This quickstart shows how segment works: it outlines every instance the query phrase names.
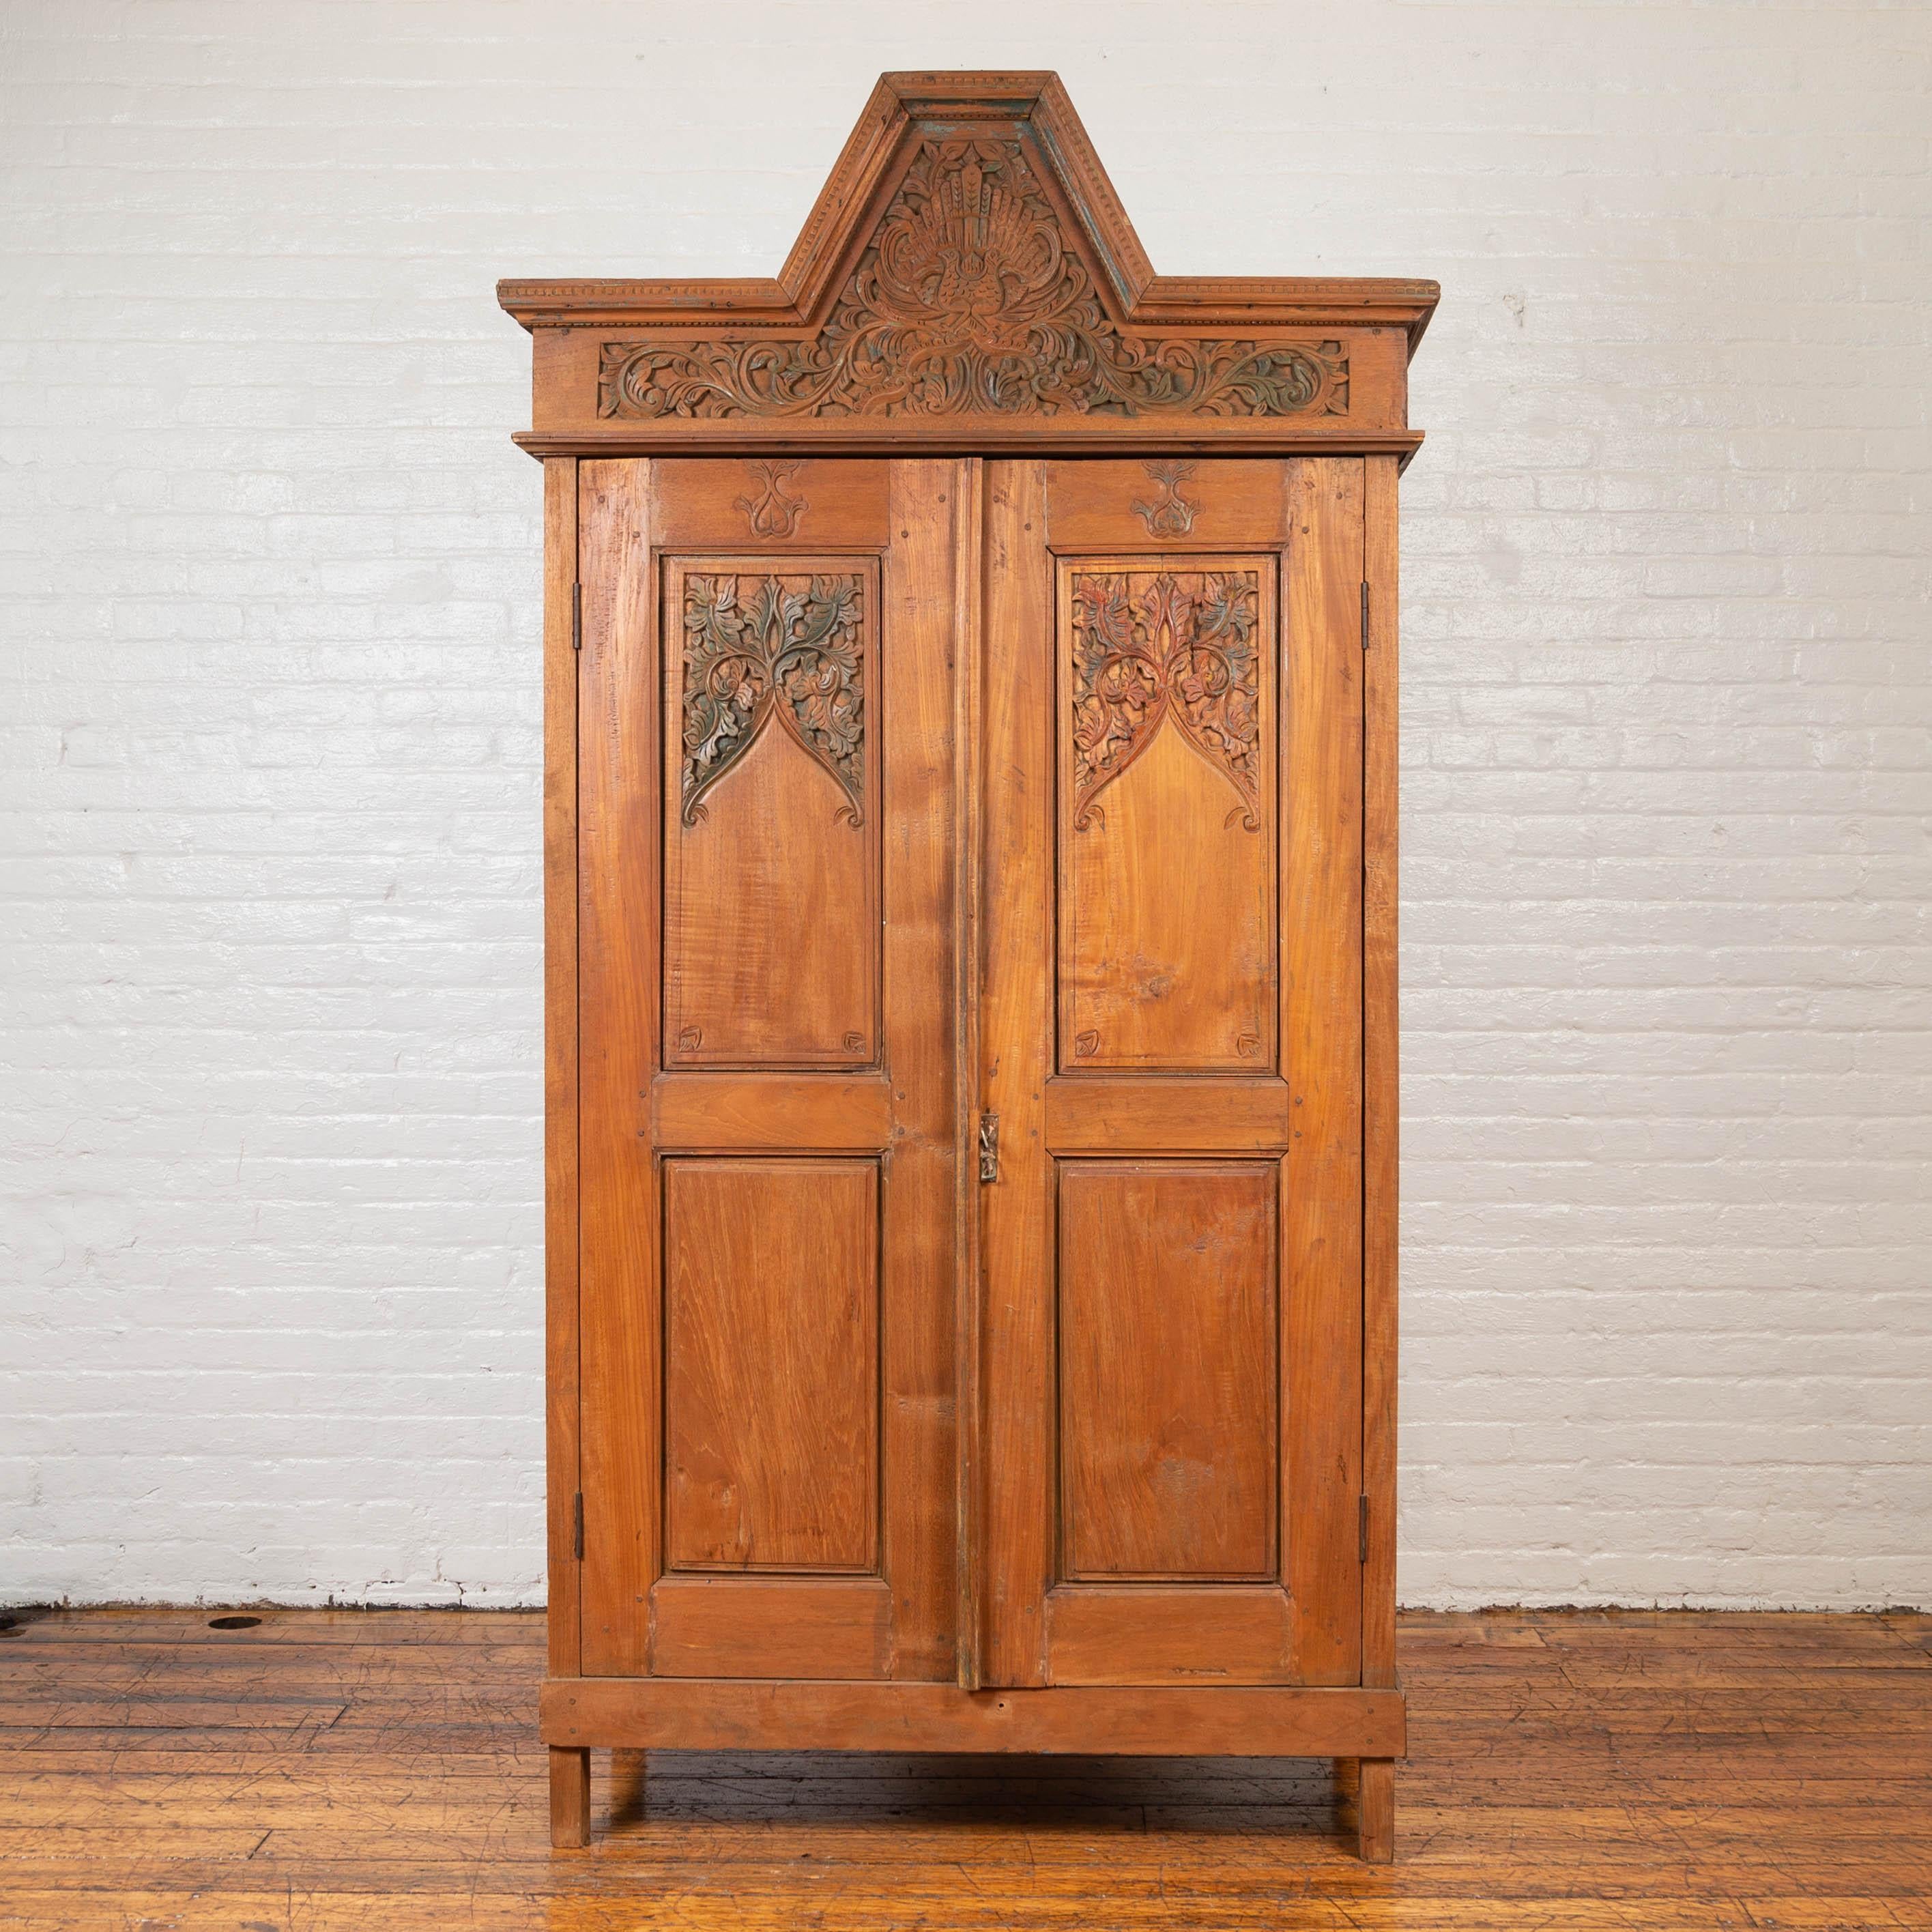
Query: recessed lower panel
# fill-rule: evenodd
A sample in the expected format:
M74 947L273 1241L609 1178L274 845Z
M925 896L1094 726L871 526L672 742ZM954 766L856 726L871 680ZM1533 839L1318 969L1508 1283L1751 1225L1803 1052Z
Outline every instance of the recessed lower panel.
M876 1568L878 1415L878 1165L870 1160L674 1160L664 1163L665 1568L673 1570L868 1572Z
M1059 1291L1060 1575L1068 1580L1272 1579L1276 1569L1276 1164L1269 1162L1191 1162L1066 1161L1059 1168Z

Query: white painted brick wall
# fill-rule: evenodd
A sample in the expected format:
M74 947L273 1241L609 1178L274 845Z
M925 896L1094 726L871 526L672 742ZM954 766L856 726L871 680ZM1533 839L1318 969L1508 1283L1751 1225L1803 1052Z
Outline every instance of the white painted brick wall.
M778 262L878 70L892 65L1058 67L1162 268L1433 274L1448 293L1414 371L1414 415L1432 438L1407 482L1404 1594L1408 1600L1932 1604L1932 1095L1926 314L1930 10L1922 5L1467 4L588 4L586 0L15 0L1 8L0 590L4 608L4 1302L0 1319L0 1598L530 1601L539 1598L538 471L505 440L526 418L527 341L493 303L499 274L767 272Z

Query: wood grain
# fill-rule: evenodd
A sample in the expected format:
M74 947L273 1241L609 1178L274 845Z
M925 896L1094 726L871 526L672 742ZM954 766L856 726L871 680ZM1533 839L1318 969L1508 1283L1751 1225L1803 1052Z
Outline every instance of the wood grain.
M565 371L566 380L539 397L558 406L555 424L512 434L512 443L539 460L560 454L598 460L622 456L692 455L706 460L752 452L773 455L895 458L916 448L971 452L985 460L1036 455L1042 443L1036 424L994 416L974 418L970 428L940 436L863 418L821 423L778 417L746 424L680 417L656 424L614 424L586 420L566 391L575 372ZM1259 459L1388 454L1404 465L1425 443L1421 430L1348 427L1310 428L1272 419L1232 419L1208 429L1188 421L1155 424L1070 414L1057 418L1051 446L1062 456L1140 458L1154 451L1187 456L1213 452ZM548 345L539 338L537 358L541 384Z
M1121 1076L1097 1079L1076 1076L1050 1079L1045 1090L1048 1141L1057 1152L1130 1154L1218 1151L1232 1154L1286 1151L1291 1130L1290 1088L1282 1079Z
M665 1568L872 1571L878 1562L878 1166L872 1161L676 1160L664 1163ZM742 1674L712 1664L712 1675Z
M1058 680L1058 1070L1271 1071L1276 1063L1274 874L1275 558L1166 554L1151 544L1139 554L1060 562L1055 646ZM1199 613L1225 584L1240 586L1239 637L1222 636L1244 654L1255 689L1238 699L1254 748L1235 783L1217 704L1206 728L1189 729L1190 698L1226 676ZM1088 676L1088 654L1125 643L1141 656ZM1096 754L1087 750L1090 735L1103 730L1120 734ZM1106 603L1115 612L1111 636L1090 610ZM1126 490L1128 465L1101 465Z
M982 1324L976 1348L980 1394L980 1586L977 1631L982 1683L1036 1686L1046 1682L1045 1595L1052 1580L1053 1418L1052 1162L1045 1133L1043 1095L1053 1054L1053 864L1041 820L1054 797L1053 583L1044 549L1048 516L1042 463L988 464L983 676L980 1030L981 1105L1000 1120L1000 1181L980 1190Z
M869 560L742 556L668 559L663 572L664 718L678 727L664 732L664 1042L667 1066L858 1067L875 1063L878 1052L881 966L878 577ZM802 628L794 609L830 607L820 590L854 599L850 699L858 708L856 750L838 763L808 748L796 720L807 706L823 704L814 656L802 668L782 655ZM689 742L717 706L739 728L720 742L701 793L692 783L704 770ZM712 695L719 674L757 682L761 695L746 727L736 706ZM698 654L718 633L697 628L714 610L739 634L733 654L713 660ZM856 766L860 781L850 794L840 780L843 765Z
M1282 1174L1283 1302L1282 1377L1285 1415L1282 1534L1301 1682L1335 1684L1360 1681L1360 1468L1361 680L1359 626L1363 478L1359 462L1300 462L1290 466L1284 584L1282 1039L1294 1124Z
M857 1577L710 1577L667 1575L654 1586L651 1596L652 1668L659 1677L755 1678L809 1676L833 1679L882 1678L890 1670L893 1624L892 1592L880 1579Z
M1068 1580L1273 1579L1276 1570L1276 1242L1274 1164L1138 1163L1062 1161L1059 1182L1060 1576ZM1067 1682L1054 1648L1054 1681Z
M1372 458L1364 463L1364 576L1368 593L1366 651L1364 658L1362 996L1363 1026L1363 1488L1368 1498L1367 1554L1362 1581L1362 1682L1375 1685L1395 1682L1400 1120L1398 953L1399 582L1396 465L1390 458Z
M882 481L848 464L778 475L730 460L654 479L636 463L585 466L602 493L586 512L586 628L580 758L587 773L583 893L600 950L584 974L586 1057L597 1056L585 1103L585 1352L602 1460L585 1481L586 1588L596 1607L590 1662L608 1672L827 1672L951 1677L956 1584L952 1273L957 1105L950 988L956 977L955 684L948 631L960 566L957 463L934 458L894 464ZM712 759L693 765L687 680L708 664L716 681L695 686L759 729L716 736ZM863 554L826 553L751 523L812 524L818 511ZM658 908L668 902L675 966L658 1030ZM839 580L861 588L848 626L814 628ZM856 749L821 702L857 693L864 732ZM875 1590L818 1588L813 1579L861 1570L884 1576ZM736 1570L697 1595L658 1576ZM686 551L664 554L652 506L671 514ZM694 643L685 586L710 581ZM798 778L800 796L759 790L760 771ZM860 887L833 860L864 856ZM652 855L671 856L661 902Z
M1384 1864L1392 1862L1394 1856L1394 1762L1389 1758L1363 1758L1358 1761L1356 1799L1358 1854L1366 1864Z
M86 1932L146 1923L174 1932L233 1932L245 1926L600 1932L669 1924L694 1932L792 1932L817 1922L850 1932L1066 1932L1098 1926L1132 1932L1878 1932L1932 1925L1925 1877L1932 1868L1932 1616L1602 1612L1405 1616L1401 1669L1412 1696L1396 1864L1365 1867L1354 1856L1358 1798L1325 1762L1283 1759L658 1752L622 1751L594 1759L592 1856L554 1856L545 1816L548 1755L531 1720L546 1663L541 1612L262 1610L256 1629L212 1632L208 1609L34 1612L0 1633L0 1924L25 1932Z
M1271 502L1282 520L1270 549L1212 553L1191 544L1173 503L1196 479L1140 464L1094 464L1042 501L1032 465L991 465L983 1060L1001 1124L1000 1181L984 1193L986 1404L1010 1432L988 1482L999 1516L989 1552L1008 1564L987 1622L990 1652L1022 1630L994 1682L1061 1682L1051 1640L1036 1662L1032 1622L1053 1583L1109 1575L1198 1576L1200 1619L1219 1618L1212 1593L1244 1580L1286 1586L1293 1638L1286 1664L1260 1625L1236 1649L1268 1681L1344 1684L1360 1671L1360 1060L1361 465L1348 461L1273 466L1244 493L1240 465L1215 466L1215 500ZM1096 1227L1077 1200L1084 1156L1190 1154L1200 1160L1275 1152L1276 1244L1244 1318L1264 1312L1273 1361L1250 1374L1233 1330L1175 1294L1166 1258L1120 1254L1165 1212L1144 1202L1115 1229ZM1208 1442L1200 1474L1275 1511L1273 1534L1230 1542L1213 1510L1144 1510L1133 1530L1184 1524L1199 1547L1174 1546L1148 1569L1114 1569L1116 1522L1090 1564L1075 1513L1138 1509L1148 1487L1124 1467L1088 1467L1102 1445L1158 1444L1192 1430ZM1120 802L1168 743L1216 794L1214 829L1264 862L1243 890L1261 926L1243 951L1241 892L1220 892L1198 820L1175 807L1138 816ZM1084 1612L1062 1627L1080 1638L1068 1669L1099 1676L1100 1634L1121 1631L1123 1677L1160 1675L1155 1619ZM1176 904L1205 964L1184 971L1146 934L1106 931L1127 914ZM1103 1386L1090 1344L1106 1327L1168 1308L1175 1319L1109 1358L1140 1366ZM1106 893L1081 896L1079 844L1122 834ZM1058 955L1064 1000L1054 1048L1026 1009ZM1083 536L1112 547L1070 562L1054 518L1063 494ZM1159 982L1128 998L1096 967L1138 959ZM1174 1611L1174 1672L1193 1668L1195 1625ZM1279 1431L1258 1460L1246 1424L1258 1411L1279 1417ZM1211 1070L1125 1071L1141 1052ZM1112 1432L1076 1439L1070 1396ZM1175 1269L1216 1238L1204 1226L1175 1246ZM1192 1363L1199 1373L1184 1397L1155 1384ZM1108 998L1119 1048L1094 1020L1096 990ZM1038 716L1046 690L1056 692L1053 743ZM1046 1422L1029 1408L1057 1386L1062 1398ZM1111 1256L1105 1294L1082 1269ZM1278 1040L1287 1081L1255 1076L1274 1064Z
M773 474L765 458L673 458L655 464L654 513L658 542L668 550L756 544L760 553L800 555L848 546L862 550L874 547L886 515L889 472L885 465L867 460L798 459Z
M579 518L583 627L578 711L578 873L582 1425L582 1668L601 1672L643 1670L647 1660L645 1604L660 1562L660 1191L652 1149L638 1133L638 1097L658 1064L659 818L658 787L640 778L658 770L658 687L647 461L628 460L580 465Z
M958 461L957 571L953 625L955 710L952 746L956 917L952 985L954 1098L954 1244L952 1258L955 1312L953 1348L956 1417L954 1499L956 1552L955 1585L956 1681L964 1689L980 1687L985 1523L983 1514L984 1413L980 1354L983 1308L979 1166L966 1153L976 1146L981 1100L981 906L982 740L987 481L982 460L966 457Z
M884 1074L840 1078L827 1073L806 1082L779 1074L677 1072L658 1076L651 1084L649 1118L653 1143L664 1153L814 1152L883 1152L892 1141L895 1126L892 1084Z
M955 1138L959 1117L954 1094L958 882L954 826L957 664L950 624L967 557L961 522L977 505L962 495L962 465L937 458L894 464L888 500L890 542L884 595L884 634L894 642L882 659L884 821L892 827L885 862L885 1042L896 1105L895 1136L885 1157L887 1198L881 1264L887 1295L880 1360L886 1398L883 1422L887 1573L894 1594L892 1676L908 1678L951 1678L956 1672L957 1552L955 1328L956 1174L964 1157Z
M590 1821L590 1754L589 1749L551 1746L549 1750L550 1843L556 1849L581 1849L588 1844Z
M1404 1748L1403 1701L1394 1691L1332 1688L1192 1688L1187 1694L1118 1685L966 1692L952 1684L878 1684L817 1680L767 1683L584 1678L547 1685L542 1697L542 1734L553 1742L590 1744L639 1741L652 1748L800 1748L872 1750L886 1726L898 1750L1133 1755L1148 1753L1330 1756L1347 1743L1392 1751Z
M1062 1583L1049 1593L1048 1602L1049 1658L1054 1684L1262 1684L1291 1682L1294 1675L1289 1604L1280 1586L1223 1583L1212 1588L1140 1584L1123 1586Z
M1210 552L1239 548L1272 548L1278 544L1282 523L1286 470L1282 464L1221 460L1204 455L1181 459L1184 472L1173 480L1173 494L1183 504L1186 527L1175 532L1172 516L1160 543L1163 550L1186 549ZM1150 460L1098 464L1081 460L1056 460L1048 464L1046 483L1055 542L1072 553L1118 553L1146 543L1156 533L1137 505L1159 506L1163 494Z
M544 791L543 801L545 1096L544 1156L547 1564L550 1606L550 1668L554 1676L574 1675L580 1666L580 1576L576 1546L576 1496L580 1487L580 1397L578 859L578 653L575 621L578 560L578 464L562 458L544 464Z

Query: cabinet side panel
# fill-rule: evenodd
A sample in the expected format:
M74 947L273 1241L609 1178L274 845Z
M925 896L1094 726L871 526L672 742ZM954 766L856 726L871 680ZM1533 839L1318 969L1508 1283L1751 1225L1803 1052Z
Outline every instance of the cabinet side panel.
M878 1390L878 1166L869 1160L673 1160L664 1163L664 1500L666 1569L871 1571L876 1567Z
M578 565L578 461L553 458L544 461L544 780L547 1513L548 1670L552 1676L576 1675L580 1664L579 1574L575 1549L575 1498L579 1486L579 1274L577 849L577 657L573 634Z
M1283 1051L1294 1125L1283 1172L1284 1540L1300 1682L1315 1684L1358 1682L1360 1665L1360 1498L1361 1372L1361 653L1362 463L1353 459L1324 459L1291 464L1284 602Z
M1370 1500L1366 1562L1364 1574L1363 1682L1384 1687L1396 1683L1396 1418L1398 1364L1399 1034L1397 919L1398 904L1399 621L1397 464L1393 458L1371 458L1365 463L1365 578L1369 586L1369 649L1364 661L1364 1488Z
M587 1674L628 1674L644 1668L646 1635L642 1607L658 1566L659 1420L658 1192L645 1123L642 1078L658 1060L658 826L653 630L647 461L633 460L583 464L579 502L583 619L579 716L579 890L582 1310L583 1666Z

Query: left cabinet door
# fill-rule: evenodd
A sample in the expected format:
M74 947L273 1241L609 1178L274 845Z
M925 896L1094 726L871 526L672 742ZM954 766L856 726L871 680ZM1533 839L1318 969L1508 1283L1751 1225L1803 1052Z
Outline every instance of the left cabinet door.
M957 1213L955 629L966 471L958 462L662 458L584 462L578 505L582 639L578 711L582 1664L586 1675L946 1680L954 1675L954 1261Z

